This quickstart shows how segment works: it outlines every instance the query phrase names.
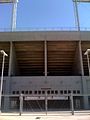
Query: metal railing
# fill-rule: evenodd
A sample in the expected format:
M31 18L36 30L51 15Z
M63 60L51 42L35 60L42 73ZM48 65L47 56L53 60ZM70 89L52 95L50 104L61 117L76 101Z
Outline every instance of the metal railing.
M20 116L25 113L34 114L34 113L36 114L40 113L38 114L54 114L56 113L60 115L62 113L60 112L68 113L73 115L79 113L77 114L82 113L84 113L82 114L89 112L90 112L90 96L89 94L85 95L79 94L72 94L71 92L71 94L56 96L58 95L54 96L48 95L46 94L42 96L38 95L35 96L22 94L18 95L2 95L2 112L10 112L8 113L13 112L18 112Z
M40 28L36 28L32 27L34 28L30 27L24 28L26 27L22 28L24 27L20 28L15 28L17 29L13 31L78 31L77 27L52 27L48 28L46 27ZM0 28L0 32L12 32L10 31L14 32L10 29L12 28ZM82 27L81 26L80 31L90 31L90 28L88 27Z

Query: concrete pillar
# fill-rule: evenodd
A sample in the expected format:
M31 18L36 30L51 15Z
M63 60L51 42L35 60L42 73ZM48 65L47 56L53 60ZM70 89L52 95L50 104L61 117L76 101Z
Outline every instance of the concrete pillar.
M8 77L9 79L6 80L5 90L5 94L9 95L11 91L10 92L11 88L10 90L11 84L11 76L13 76L17 74L17 70L16 67L17 69L17 64L15 63L17 63L16 59L15 50L14 46L12 42L10 42L10 51L9 60L9 64ZM7 111L8 110L10 106L8 105L10 105L10 101L9 97L5 97L4 102L4 110Z
M82 55L81 42L79 42L81 41L77 42L76 46L75 57L73 67L73 73L74 75L78 75L83 76L84 75L83 62Z
M5 82L5 89L4 93L5 95L9 95L10 93L10 77L11 73L10 75L11 70L11 66L12 56L12 42L10 42L10 48L9 61L9 65L8 74L9 80L8 78ZM9 97L4 97L4 111L8 111L10 106L10 101Z
M83 61L82 54L81 41L79 41L78 45L79 43L78 47L79 45L79 52L80 62L80 67L82 77L84 74Z
M47 75L47 41L45 39L44 44L44 64L45 62L44 66L45 70L44 69L45 75L46 77Z
M73 67L73 74L76 75L83 75L83 66L80 65L82 65L81 61L82 62L81 56L82 58L81 54L80 50L81 51L80 49L82 48L79 48L79 42L77 42L76 46L75 57Z
M83 79L84 74L83 61L82 54L81 41L79 41L79 49L80 63L81 74L81 78L82 90L83 95L84 94L88 94L87 91L87 84L85 79ZM87 96L83 96L84 105L84 109L88 109L89 104L88 97Z
M81 41L79 41L77 45L75 56L75 59L73 69L74 69L73 72L74 70L74 75L80 75L81 77L81 82L82 90L82 94L87 94L87 86L86 81L87 80L83 79L84 74L83 61L82 54ZM87 96L83 96L84 106L85 109L88 109L88 97ZM80 37L81 37L81 36L80 35Z
M82 76L83 88L83 93L84 95L88 94L87 85L87 80L83 77ZM84 103L84 107L85 109L89 109L89 105L88 96L84 96L83 99Z
M8 77L6 78L4 78L5 83L4 81L4 89L5 87L4 92L5 95L9 95L10 93L10 79L12 78ZM10 100L9 96L5 97L7 96L4 96L4 111L7 111L5 112L9 111L10 104Z
M18 67L16 57L15 48L13 43L11 41L10 44L10 52L9 65L8 76L13 76L17 75L19 70L18 71Z

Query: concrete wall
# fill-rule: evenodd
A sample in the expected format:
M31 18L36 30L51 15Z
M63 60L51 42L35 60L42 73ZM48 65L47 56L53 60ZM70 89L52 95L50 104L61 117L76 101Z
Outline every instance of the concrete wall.
M16 91L16 90L20 91L25 90L41 90L41 88L51 88L53 90L80 90L81 92L81 77L77 76L70 76L66 77L62 76L58 77L57 76L55 77L11 77L11 91Z
M8 92L11 93L9 92L13 93L10 91L23 90L41 90L41 88L50 88L56 90L80 90L82 94L83 91L82 88L82 80L86 83L86 87L84 83L84 88L85 88L88 94L90 94L90 77L88 76L82 76L84 77L78 76L56 76L50 77L52 76L46 77L41 77L35 76L37 77L4 77L4 82L3 86L4 90L4 94L8 94Z
M48 76L50 77L4 77L4 81L5 81L3 86L4 88L4 94L12 94L13 91L19 91L21 94L22 89L23 91L27 91L32 90L32 95L34 95L35 97L34 91L37 90L41 91L43 87L44 88L50 88L50 90L55 90L53 91L57 90L58 92L58 94L54 94L54 96L60 96L60 92L59 91L61 90L66 91L71 90L72 93L74 91L72 90L80 91L80 94L88 94L86 93L90 94L90 78L87 76L65 76L67 77L63 76L61 76L57 77L59 76L52 77ZM84 108L87 109L89 108L88 97L85 97L83 98L84 102ZM7 102L9 103L9 100L5 99L4 102L5 109L6 109L6 105L8 109L9 104L8 105ZM82 84L82 82L83 80L84 81L83 83L85 84ZM42 97L42 94L39 94L39 96L41 95ZM38 95L37 93L36 96ZM65 94L64 92L63 94ZM66 94L68 94L67 92Z

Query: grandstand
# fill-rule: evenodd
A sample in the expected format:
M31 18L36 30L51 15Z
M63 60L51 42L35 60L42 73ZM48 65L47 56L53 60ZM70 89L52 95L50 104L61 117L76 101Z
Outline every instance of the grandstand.
M18 95L22 93L23 94L28 96L29 95L35 97L37 97L36 100L39 100L39 103L44 109L43 104L44 100L40 98L40 97L44 96L47 91L47 95L52 97L52 99L50 98L48 105L51 108L58 108L58 106L62 109L69 108L70 105L69 98L63 98L60 96L70 95L68 94L72 93L79 96L74 98L74 103L76 108L81 109L79 108L84 108L88 109L90 105L90 98L88 97L81 97L78 95L85 94L90 94L90 82L88 74L89 74L88 70L88 66L87 57L83 54L87 51L86 50L90 48L90 32L88 31L80 31L80 28L77 32L77 30L71 31L13 31L5 32L7 31L0 32L0 49L5 51L8 55L9 56L5 58L4 79L3 90L3 94L12 95ZM29 106L27 104L27 102L34 104L35 108L37 108L35 104L35 100L33 97L31 101L30 97L29 100L24 101L24 107ZM9 106L9 99L5 99L4 104L5 108ZM2 66L2 55L0 55L0 72L1 74ZM16 97L15 99L10 99L12 101L17 101ZM77 100L78 102L79 105L77 105ZM53 103L55 103L56 102L55 106ZM15 23L14 26L15 28ZM61 105L64 104L63 106Z

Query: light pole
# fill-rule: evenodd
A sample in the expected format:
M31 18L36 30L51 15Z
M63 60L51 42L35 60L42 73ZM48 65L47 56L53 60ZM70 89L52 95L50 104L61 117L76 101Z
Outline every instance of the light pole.
M78 30L80 33L80 23L79 18L78 7L77 3L90 3L90 0L72 0L74 4L75 13L75 17Z
M18 0L14 0L13 4L12 17L12 22L11 27L12 31L15 31L16 27L17 14L17 8Z
M14 31L15 31L16 27L16 23L17 15L17 8L18 0L0 0L0 4L5 4L12 3L13 5L12 14L12 18L11 23L12 21L11 26L11 30Z
M75 15L76 26L79 32L80 32L80 23L79 18L78 9L77 0L73 0L74 5L74 9Z
M85 53L83 54L87 56L87 61L88 65L89 77L90 75L90 68L89 55L90 49L87 49Z
M6 51L2 50L0 51L3 56L2 66L1 77L0 92L0 113L1 111L1 105L2 93L3 83L3 79L4 67L5 60L5 56L9 56L4 52Z

